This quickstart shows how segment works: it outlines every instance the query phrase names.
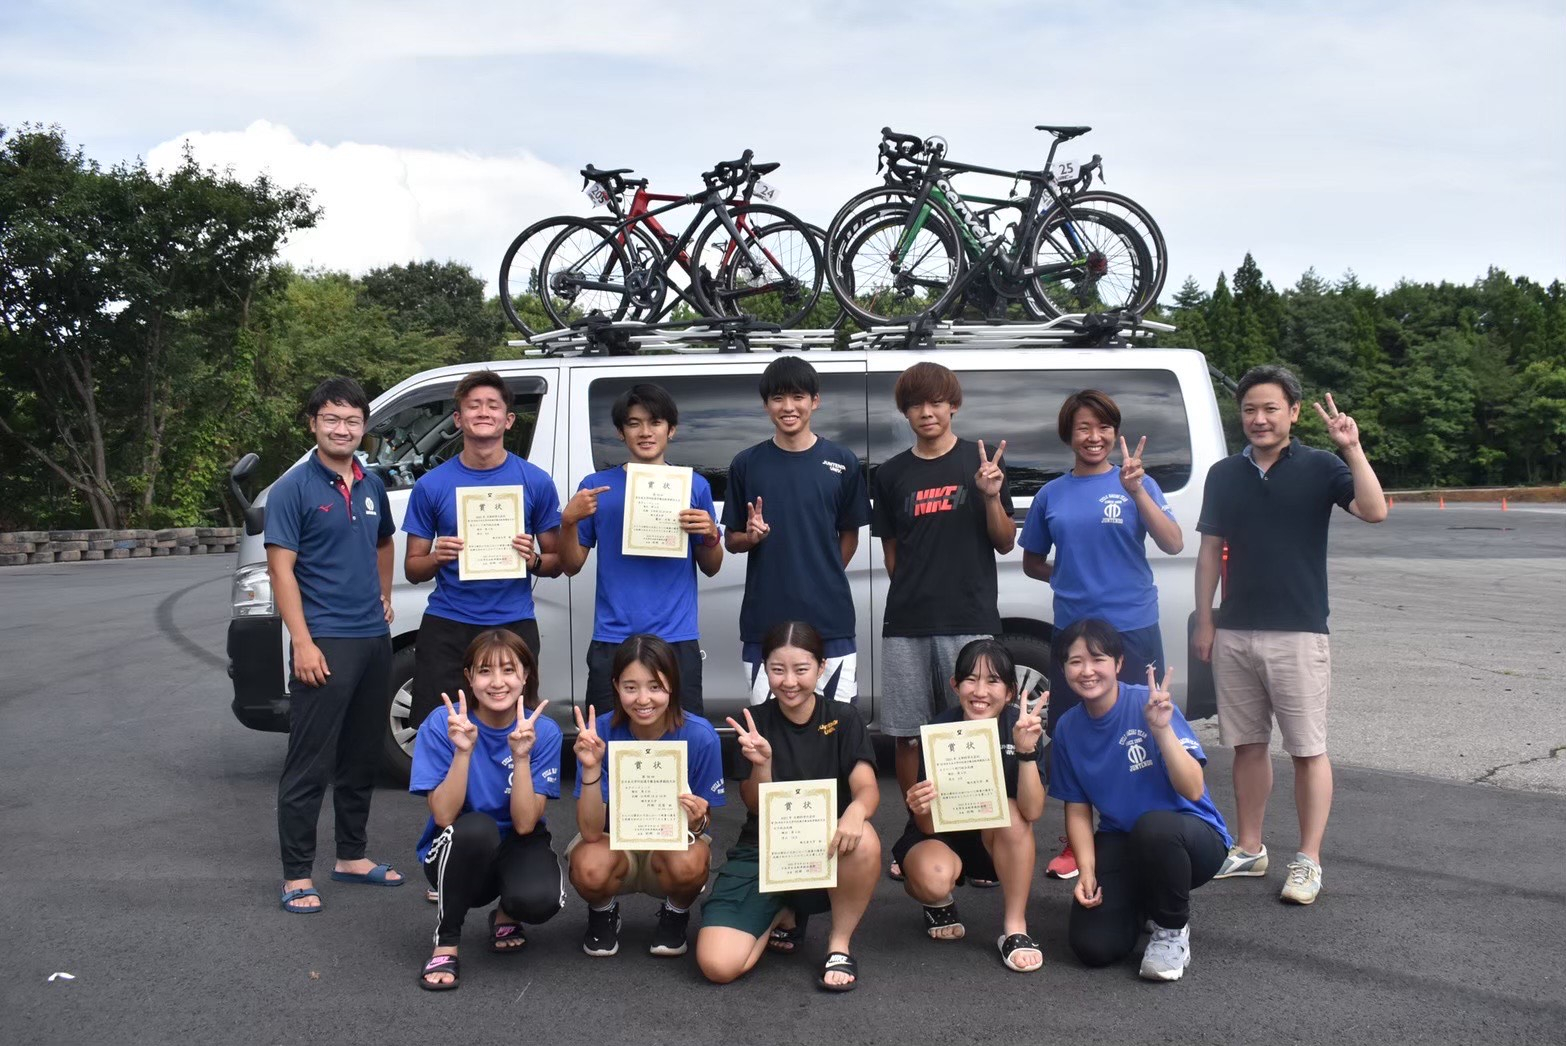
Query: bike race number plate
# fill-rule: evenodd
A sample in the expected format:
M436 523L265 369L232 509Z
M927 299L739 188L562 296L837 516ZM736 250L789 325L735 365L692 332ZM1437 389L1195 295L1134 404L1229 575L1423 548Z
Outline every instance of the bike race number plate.
M584 193L594 206L607 206L609 201L609 196L606 190L600 184L594 183L588 186L584 189Z
M1074 160L1056 162L1053 167L1053 172L1057 180L1062 182L1074 180L1078 175L1080 168L1079 162Z
M752 193L752 199L764 202L771 202L777 198L779 191L775 186L758 179L755 183Z

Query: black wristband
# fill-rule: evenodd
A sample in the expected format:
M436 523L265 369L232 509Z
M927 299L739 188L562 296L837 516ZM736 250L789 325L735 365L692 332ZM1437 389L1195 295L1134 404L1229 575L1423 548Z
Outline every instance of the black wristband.
M602 770L599 775L590 781L583 779L580 783L585 787L586 787L598 784L602 779L603 775Z
M1025 753L1021 752L1015 752L1015 758L1020 762L1038 763L1040 759L1042 751L1042 747L1036 747L1033 751Z

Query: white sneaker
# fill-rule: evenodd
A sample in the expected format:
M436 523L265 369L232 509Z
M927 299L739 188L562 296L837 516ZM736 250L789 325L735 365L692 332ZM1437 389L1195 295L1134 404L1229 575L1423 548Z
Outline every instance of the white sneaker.
M1190 960L1189 925L1176 930L1155 926L1141 962L1139 974L1143 979L1158 981L1174 981L1180 979Z
M1251 854L1243 850L1237 844L1230 847L1219 870L1212 878L1223 879L1233 877L1260 877L1265 875L1268 868L1268 854L1264 844L1257 854Z
M1280 895L1283 901L1303 905L1310 905L1318 898L1322 885L1322 867L1303 853L1297 853L1295 859L1289 863L1287 879Z

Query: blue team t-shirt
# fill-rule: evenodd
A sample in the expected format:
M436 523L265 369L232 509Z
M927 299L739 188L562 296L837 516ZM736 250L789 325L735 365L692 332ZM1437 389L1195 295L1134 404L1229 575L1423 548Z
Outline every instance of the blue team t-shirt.
M599 547L593 640L618 644L638 633L649 633L671 643L699 638L695 549L703 538L692 535L685 559L623 555L621 551L625 499L626 473L622 466L590 474L577 489L611 488L598 497L596 513L581 520L577 526L578 542L585 548ZM717 518L709 482L698 474L693 474L690 506Z
M479 731L470 763L467 790L461 812L478 811L493 817L503 838L513 827L510 809L513 762L507 737L515 728L515 721L503 728L490 727L473 716ZM447 733L450 713L442 703L424 720L416 737L409 787L409 792L426 796L445 780L456 751ZM558 799L562 737L560 727L545 715L536 720L536 739L529 758L534 794ZM431 816L417 842L418 859L422 862L439 829ZM537 825L544 827L545 819L541 816Z
M300 591L304 616L312 638L378 637L389 633L382 602L377 546L394 535L396 527L382 480L353 462L353 483L346 488L337 473L323 465L314 451L274 484L267 494L264 543L295 551L294 575Z
M1116 705L1099 719L1089 715L1085 705L1076 706L1061 716L1054 735L1049 794L1062 803L1089 803L1099 814L1100 830L1129 833L1141 815L1154 810L1166 810L1195 815L1217 829L1227 848L1233 841L1205 786L1200 801L1194 803L1174 790L1160 750L1145 722L1144 710L1150 694L1147 686L1120 683ZM1206 755L1180 710L1175 707L1170 723L1183 748L1205 767Z
M725 805L725 790L720 737L707 719L686 712L681 727L666 732L660 740L684 740L687 744L687 781L689 793L704 799L714 808ZM604 741L637 741L628 723L612 726L613 713L604 713L595 719L597 732ZM610 801L608 776L605 769L599 783L606 812ZM579 760L573 797L581 797L583 769Z
M403 525L406 533L432 541L437 537L457 535L456 490L463 487L524 486L525 530L534 537L559 527L561 517L558 494L548 473L513 453L498 467L485 470L470 469L456 456L424 474L413 487ZM479 626L500 625L535 617L531 586L532 578L460 582L458 561L440 565L425 612L448 619Z
M1054 625L1058 629L1088 617L1101 618L1122 632L1154 626L1159 621L1157 591L1145 549L1147 530L1136 503L1121 485L1117 465L1104 474L1080 476L1069 473L1047 483L1035 498L1024 524L1019 542L1025 551L1047 557L1052 547L1057 550L1050 583L1054 596ZM1152 477L1144 476L1142 483L1156 505L1174 519L1164 494Z
M857 456L850 450L820 437L808 451L785 451L770 439L741 451L731 462L722 523L728 530L746 530L749 503L761 497L763 517L772 530L748 555L740 625L742 643L759 643L773 623L799 619L813 624L825 640L853 640L856 631L853 599L841 555L838 532L857 530L870 522L871 514L867 489Z

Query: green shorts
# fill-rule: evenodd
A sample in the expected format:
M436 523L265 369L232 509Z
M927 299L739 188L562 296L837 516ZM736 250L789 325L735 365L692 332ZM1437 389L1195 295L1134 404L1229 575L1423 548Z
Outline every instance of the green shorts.
M718 871L702 910L702 925L737 929L759 939L767 934L781 911L788 909L801 916L830 912L830 898L826 890L763 893L759 891L759 851L755 845L737 846L729 851L725 863Z

